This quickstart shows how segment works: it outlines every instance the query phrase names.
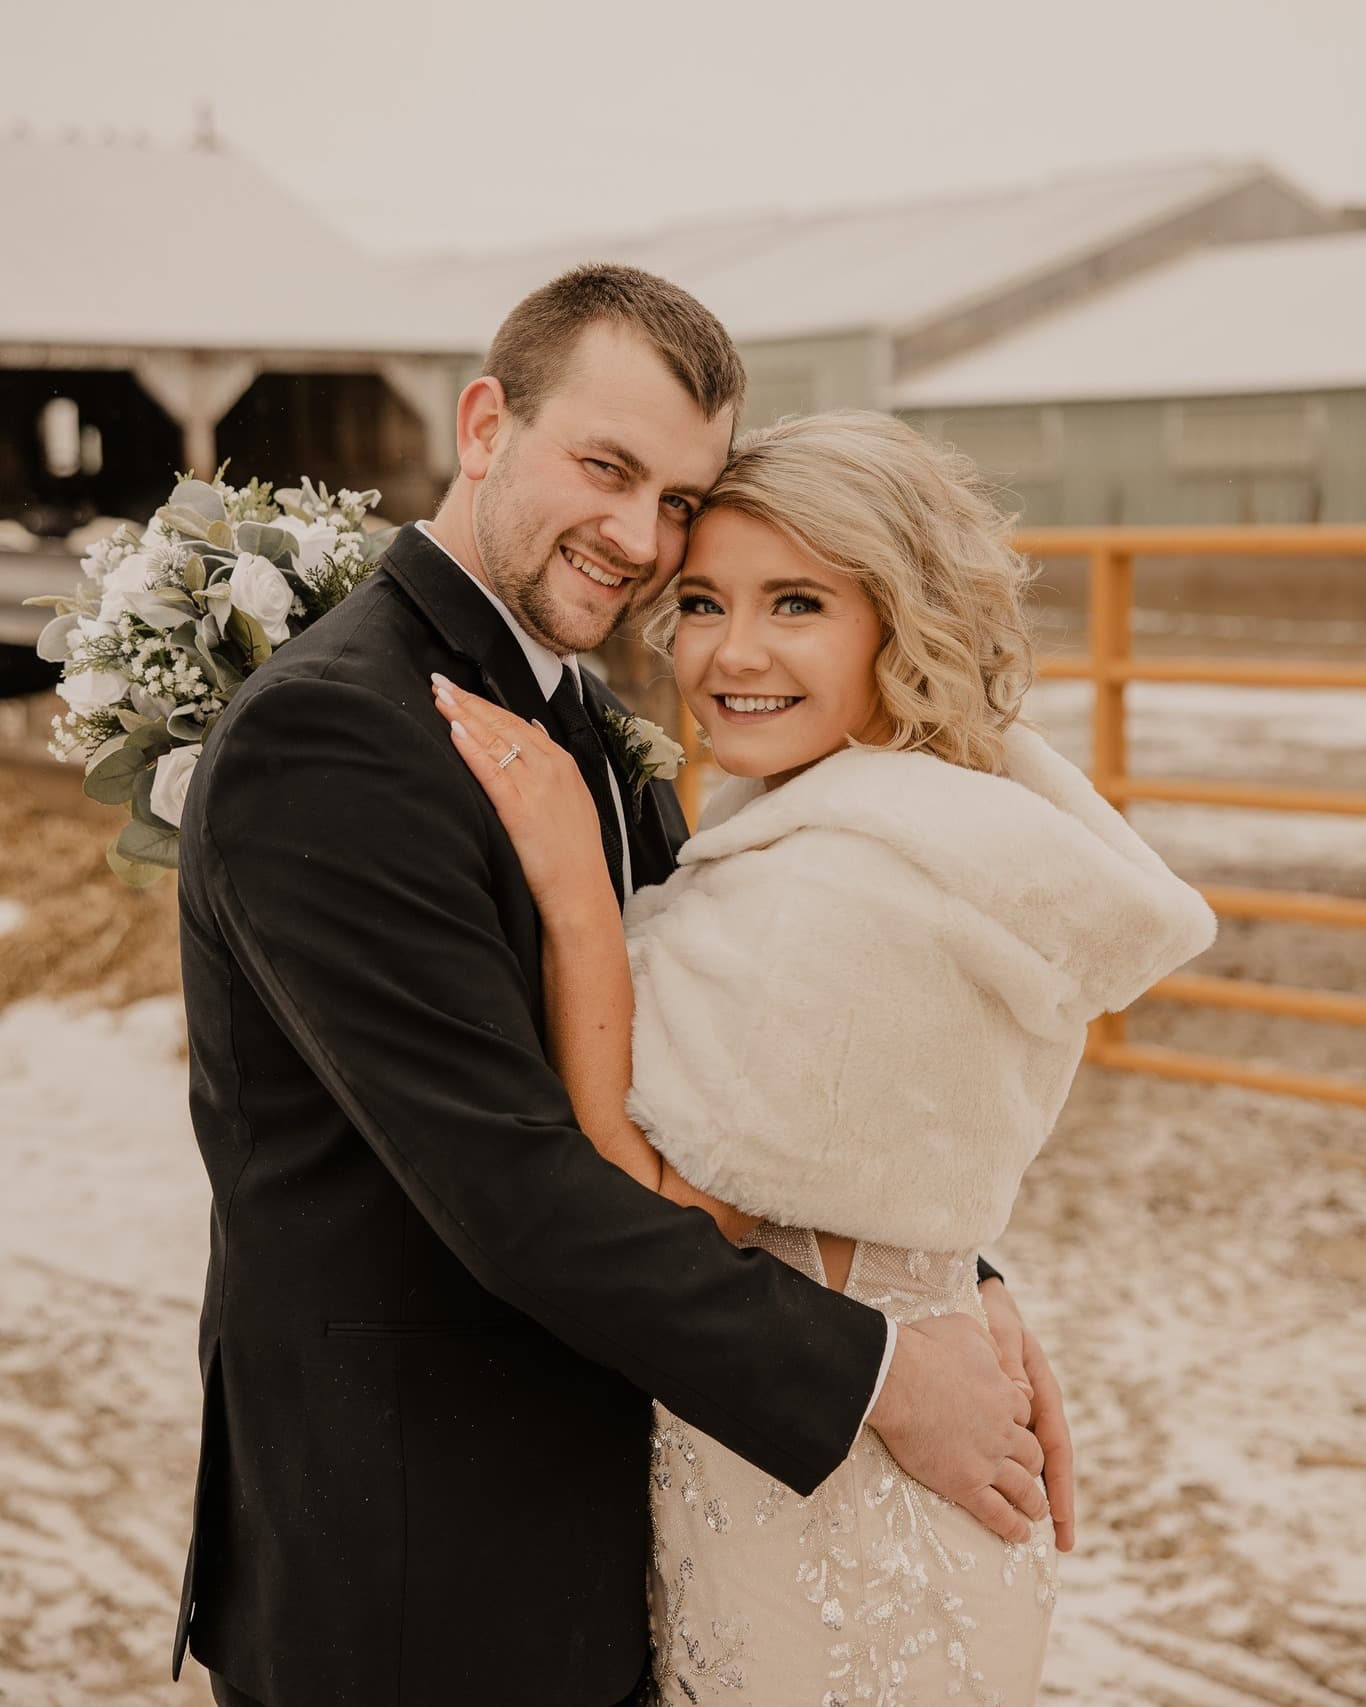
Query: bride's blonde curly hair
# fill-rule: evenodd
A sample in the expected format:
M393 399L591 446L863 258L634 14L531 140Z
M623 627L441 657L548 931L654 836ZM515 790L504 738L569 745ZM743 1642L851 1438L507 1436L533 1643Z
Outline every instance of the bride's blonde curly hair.
M1012 521L997 509L973 463L888 415L850 410L787 419L741 436L700 511L735 510L774 528L814 561L853 578L869 596L881 619L886 639L876 662L876 684L894 728L886 747L927 751L965 768L998 773L1004 765L1003 733L1016 718L1033 676L1033 651L1022 600L1033 571L1008 542ZM678 612L669 609L650 624L649 638L669 643Z

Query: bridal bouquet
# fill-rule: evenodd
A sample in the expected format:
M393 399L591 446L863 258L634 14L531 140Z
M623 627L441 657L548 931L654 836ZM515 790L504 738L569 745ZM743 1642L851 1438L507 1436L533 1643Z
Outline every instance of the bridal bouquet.
M378 490L329 492L305 477L298 489L275 489L254 479L240 489L226 485L221 468L212 481L183 478L144 530L126 526L92 547L80 564L86 579L67 597L28 600L56 610L37 643L40 657L65 666L57 691L71 709L54 720L50 749L57 758L85 757L85 792L101 803L127 806L131 815L107 853L112 871L129 884L143 887L177 864L179 823L191 774L216 721L245 678L277 649L338 603L372 572L393 531L366 533L362 521L380 503Z

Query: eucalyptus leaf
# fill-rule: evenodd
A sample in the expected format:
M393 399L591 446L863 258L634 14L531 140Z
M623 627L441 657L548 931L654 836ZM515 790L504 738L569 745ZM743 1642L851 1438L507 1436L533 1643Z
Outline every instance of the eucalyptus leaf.
M400 530L395 526L366 533L362 547L362 556L364 561L368 563L376 562L389 548Z
M165 833L176 834L175 827L157 815L152 808L151 799L152 791L155 781L156 767L146 767L134 777L130 804L134 819L141 824Z
M283 557L296 555L299 543L296 536L287 530L258 522L245 521L238 524L236 540L240 552L260 555L275 564Z
M64 614L80 611L80 600L60 595L41 595L26 598L20 602L27 608L49 608Z
M81 619L75 614L57 615L47 623L42 630L36 646L38 656L45 661L56 663L65 663L69 656L68 638Z
M219 692L223 694L231 694L242 684L244 677L231 661L220 652L212 650L201 642L196 649L204 660Z
M102 762L111 755L124 747L128 738L126 734L111 736L87 757L85 765L85 772L87 776Z
M213 617L205 617L197 626L194 649L202 663L211 672L215 670L216 655L213 648L220 637Z
M208 541L211 528L218 524L209 521L197 511L168 503L157 512L158 519L167 527L192 541Z
M152 725L154 720L136 711L122 707L116 708L115 714L126 733L133 734Z
M165 867L127 859L119 852L117 839L108 846L105 859L111 871L130 887L137 889L147 888L164 876Z
M189 478L179 482L171 494L170 505L196 512L208 522L226 520L226 511L222 495L206 481Z
M164 869L175 869L178 864L178 834L174 829L161 827L131 819L122 829L115 845L118 853L130 863L153 865Z
M167 731L177 742L199 742L203 735L203 725L196 707L191 705L177 707L167 720Z
M202 554L194 553L189 558L181 575L187 591L193 594L202 590L207 583L207 568Z
M241 646L251 667L258 667L269 659L272 654L272 647L262 627L256 619L234 606L226 624L227 634Z
M165 718L174 707L174 700L153 693L141 684L133 683L130 687L128 696L133 710L153 724L163 722Z
M168 732L166 721L159 718L145 727L129 734L125 739L128 745L145 755L149 760L171 750L174 743Z
M211 523L208 528L205 536L209 544L221 550L229 550L233 547L234 541L233 531L229 523L225 520L218 520Z
M193 608L187 596L179 594L175 589L166 588L153 591L135 591L126 595L129 604L140 618L153 628L163 630L175 628L184 622Z
M149 761L146 753L134 745L131 737L126 739L120 748L103 759L88 772L84 785L86 795L102 804L116 805L128 802L134 795L136 779L139 773L148 770Z

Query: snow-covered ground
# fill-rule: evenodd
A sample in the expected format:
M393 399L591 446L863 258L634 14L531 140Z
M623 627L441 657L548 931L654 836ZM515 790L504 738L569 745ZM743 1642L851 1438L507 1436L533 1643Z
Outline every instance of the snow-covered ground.
M0 1194L0 1599L0 1700L17 1707L207 1706L210 1696L197 1667L177 1690L170 1683L171 1642L189 1522L199 1398L195 1344L207 1240L208 1190L188 1122L179 999L165 996L111 1012L30 999L0 1013L0 1074L5 1185Z
M1063 1377L1077 1441L1081 1515L1078 1550L1067 1560L1044 1698L1096 1707L1334 1707L1366 1701L1366 1120L1361 1110L1085 1070L1026 1188L998 1256ZM194 1707L208 1699L199 1672L173 1690L167 1660L187 1527L198 1405L194 1347L208 1198L186 1119L178 1011L173 996L112 1010L36 996L0 1011L0 1122L4 1175L0 1213L0 1699L20 1707ZM1141 687L1134 692L1134 768L1366 789L1366 694ZM1362 894L1366 857L1364 821L1154 806L1135 812L1135 822L1189 877ZM1364 1073L1360 1030L1152 1006L1134 1016L1134 1034L1329 1072ZM1202 969L1366 993L1366 932L1231 922ZM1029 710L1064 752L1084 760L1089 696L1084 684L1047 683Z

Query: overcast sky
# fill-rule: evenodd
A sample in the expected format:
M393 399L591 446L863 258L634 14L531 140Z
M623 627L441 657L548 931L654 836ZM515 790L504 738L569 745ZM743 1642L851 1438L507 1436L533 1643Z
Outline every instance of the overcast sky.
M0 129L23 123L39 134L140 130L162 141L188 138L198 104L210 101L220 134L355 235L388 249L471 248L650 227L704 214L909 198L1026 181L1088 166L1193 157L1264 158L1325 199L1366 203L1366 0L769 0L595 0L582 6L562 0L218 0L0 0Z

